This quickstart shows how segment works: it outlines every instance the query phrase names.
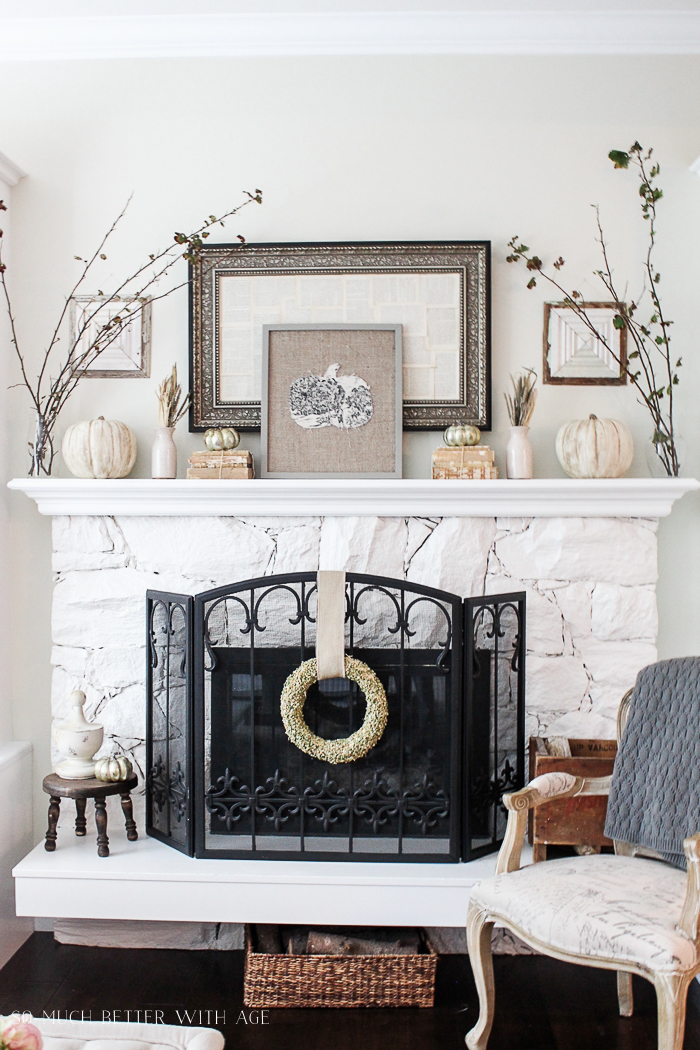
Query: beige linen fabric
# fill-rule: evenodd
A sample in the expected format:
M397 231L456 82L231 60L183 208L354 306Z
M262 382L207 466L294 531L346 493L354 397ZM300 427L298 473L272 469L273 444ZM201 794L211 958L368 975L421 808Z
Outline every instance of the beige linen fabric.
M390 330L329 330L273 331L269 332L267 471L272 472L305 473L326 473L331 472L355 474L395 471L396 386L395 333ZM340 365L339 376L356 374L369 385L373 401L373 415L369 422L357 428L339 429L334 426L306 429L295 423L290 411L289 394L291 383L308 374L322 376L334 362Z
M317 616L317 640L316 645L317 677L319 681L331 678L345 678L345 589L346 575L344 571L321 570L317 574L318 599Z

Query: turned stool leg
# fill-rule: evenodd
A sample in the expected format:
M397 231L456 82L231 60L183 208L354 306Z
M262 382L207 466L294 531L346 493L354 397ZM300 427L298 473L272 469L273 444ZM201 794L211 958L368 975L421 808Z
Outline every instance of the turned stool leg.
M86 834L87 821L85 816L86 804L87 799L75 799L76 811L75 832L76 836L85 836Z
M57 825L60 814L60 797L50 796L50 802L48 812L48 829L45 838L45 847L46 851L55 851L56 847L57 833Z
M137 841L138 835L136 824L133 818L133 807L129 792L121 795L121 802L122 808L125 818L125 824L128 841Z
M95 798L95 818L97 833L98 857L109 857L109 840L107 834L107 823L106 798Z

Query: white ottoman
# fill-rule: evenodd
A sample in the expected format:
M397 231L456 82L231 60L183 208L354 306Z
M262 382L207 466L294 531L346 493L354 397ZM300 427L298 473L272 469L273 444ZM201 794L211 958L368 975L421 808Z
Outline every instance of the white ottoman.
M41 1031L44 1042L44 1050L223 1050L225 1043L223 1035L216 1029L197 1027L111 1022L78 1022L43 1019L34 1019L32 1023Z

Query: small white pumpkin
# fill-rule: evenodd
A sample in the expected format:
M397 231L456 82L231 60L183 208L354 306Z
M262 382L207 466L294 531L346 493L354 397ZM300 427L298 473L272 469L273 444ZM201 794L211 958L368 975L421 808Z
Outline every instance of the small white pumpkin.
M204 434L204 441L207 449L211 451L230 450L236 448L240 441L240 437L237 431L233 428L210 428Z
M127 425L118 421L107 421L101 416L94 420L80 422L69 427L63 439L62 448L63 457L71 473L78 478L95 479L122 478L129 474L135 463L137 451L136 437Z
M115 755L99 759L95 763L95 777L99 780L105 782L116 782L128 780L133 775L133 768L129 759L123 755Z
M633 440L629 429L621 421L610 419L598 419L593 413L588 420L573 421L561 427L556 437L556 455L566 474L573 478L615 478L623 476L631 465L634 452Z

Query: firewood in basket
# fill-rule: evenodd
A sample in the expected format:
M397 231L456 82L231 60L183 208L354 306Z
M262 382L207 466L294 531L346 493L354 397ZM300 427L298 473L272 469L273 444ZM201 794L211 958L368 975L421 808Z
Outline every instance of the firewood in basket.
M257 952L265 954L283 954L283 947L280 929L278 925L266 924L257 924L255 928L256 932Z
M303 930L296 929L286 932L283 936L283 940L285 948L285 954L290 955L305 955L307 951L307 933Z
M309 930L306 952L310 955L391 955L418 954L420 950L420 937L417 931L379 931L362 936L357 936L353 933L329 932Z

